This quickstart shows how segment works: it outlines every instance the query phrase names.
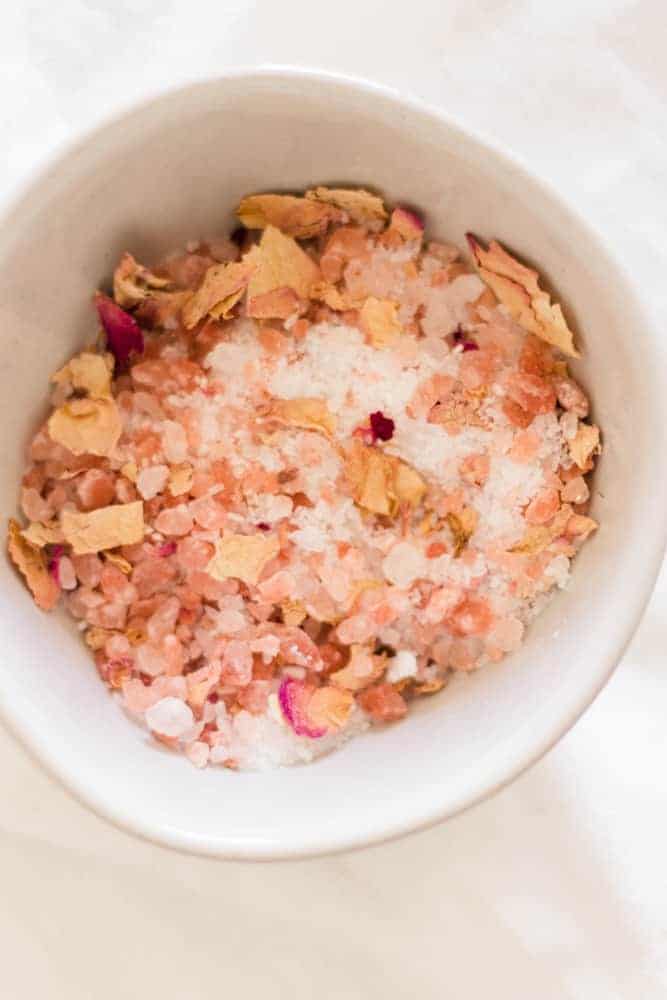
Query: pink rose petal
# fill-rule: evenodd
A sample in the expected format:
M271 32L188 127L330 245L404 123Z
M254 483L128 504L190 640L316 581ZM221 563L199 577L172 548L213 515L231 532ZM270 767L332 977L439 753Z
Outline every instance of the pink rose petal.
M287 677L282 680L278 694L280 706L284 717L298 736L305 736L313 739L322 737L327 732L325 728L312 726L307 714L307 703L312 692L311 688L302 681Z
M101 323L106 334L108 350L113 354L119 366L125 366L132 352L143 353L144 347L144 340L142 331L135 319L127 312L121 308L109 297L98 292L95 297L95 303Z

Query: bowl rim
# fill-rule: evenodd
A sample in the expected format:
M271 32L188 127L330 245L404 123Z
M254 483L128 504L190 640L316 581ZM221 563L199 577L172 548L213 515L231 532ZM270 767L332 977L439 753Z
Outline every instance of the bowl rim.
M20 709L0 700L0 719L34 759L81 804L120 830L160 846L186 853L233 860L285 860L334 854L387 842L453 817L502 790L544 756L578 720L610 678L633 637L652 594L667 542L667 518L652 525L654 545L642 579L628 595L628 607L620 639L614 638L591 669L589 683L569 711L556 718L538 737L525 735L493 763L482 781L467 782L454 799L444 805L435 800L428 807L402 815L373 833L325 829L313 836L311 831L279 846L258 839L218 836L212 839L136 818L103 795L50 755L49 746L21 715ZM603 260L623 283L624 293L650 339L657 342L657 332L635 290L634 281L596 226L561 194L556 186L533 172L521 156L500 146L498 141L464 124L448 111L417 96L356 75L316 68L268 63L229 68L211 76L197 76L170 87L153 89L140 99L123 102L76 136L56 145L0 200L0 218L8 232L15 218L19 221L33 192L111 127L119 125L124 119L187 93L223 86L228 82L260 81L312 82L339 90L376 97L404 110L431 118L486 152L527 182L588 234ZM655 365L651 373L655 386L655 404L667 419L667 378L662 365ZM667 500L667 466L656 464L656 507Z

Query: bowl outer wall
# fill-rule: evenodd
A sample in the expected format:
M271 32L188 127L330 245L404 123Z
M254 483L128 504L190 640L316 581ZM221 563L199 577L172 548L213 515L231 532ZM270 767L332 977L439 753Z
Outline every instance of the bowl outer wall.
M460 242L466 228L501 239L541 266L581 329L586 359L574 368L592 391L596 416L605 430L605 450L595 482L594 510L603 527L578 559L572 584L533 625L523 651L502 664L461 680L421 706L401 725L365 736L311 767L237 776L218 769L197 773L185 760L156 751L106 696L70 624L62 617L48 618L31 607L13 573L2 566L6 666L0 677L0 712L30 750L83 802L126 829L172 847L225 857L266 858L304 856L377 842L450 816L502 786L546 751L588 705L618 662L648 600L664 549L665 470L663 454L652 454L656 426L665 426L663 351L627 279L592 229L518 163L434 110L373 84L315 72L278 69L238 71L158 97L98 129L46 168L5 216L0 233L0 326L5 346L2 431L5 460L1 485L5 511L13 510L28 430L42 414L47 376L91 335L90 291L109 275L117 254L128 246L140 257L153 258L193 235L230 226L234 203L246 191L332 182L368 184L382 188L392 200L412 202L425 209L430 233Z

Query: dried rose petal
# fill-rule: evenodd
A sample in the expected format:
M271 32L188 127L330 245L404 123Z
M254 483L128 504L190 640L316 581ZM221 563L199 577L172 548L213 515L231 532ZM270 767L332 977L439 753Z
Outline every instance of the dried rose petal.
M407 208L398 206L392 213L389 228L397 233L404 239L408 241L416 240L422 238L424 230L424 223L420 216L415 212Z
M370 423L373 439L376 440L388 441L393 437L395 426L394 420L385 416L380 410L370 414Z
M144 339L142 331L134 317L120 307L110 298L102 293L97 292L94 299L100 321L106 334L108 348L115 358L118 365L122 367L126 365L132 352L144 353Z
M308 717L307 706L314 689L303 682L294 678L286 677L281 681L278 696L281 712L297 736L303 736L313 739L320 738L326 734L326 728L321 726L315 726Z
M60 561L64 554L65 550L63 545L55 545L51 553L48 563L48 571L60 587L59 568Z
M500 302L508 309L512 318L527 330L566 354L575 357L580 356L574 345L574 335L568 327L559 304L551 302L551 298L539 285L538 272L522 264L505 250L496 240L491 240L486 251L473 234L469 232L466 236L482 279L495 294Z

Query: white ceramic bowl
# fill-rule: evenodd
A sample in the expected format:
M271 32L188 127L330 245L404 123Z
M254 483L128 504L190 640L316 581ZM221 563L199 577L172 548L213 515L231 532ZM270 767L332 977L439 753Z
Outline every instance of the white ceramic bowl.
M577 559L572 583L534 624L522 651L507 661L456 681L441 694L418 705L403 723L369 734L313 765L264 773L236 773L214 768L199 773L184 758L157 750L108 697L76 632L66 617L40 614L5 561L0 567L3 631L0 706L4 719L45 766L85 803L120 826L166 845L223 857L270 858L316 854L389 838L450 816L499 788L543 754L586 708L616 665L649 597L663 549L666 500L664 449L653 444L667 424L654 335L634 291L589 226L518 164L432 109L375 86L314 72L272 70L239 72L167 94L122 116L89 136L38 177L0 224L0 329L3 336L0 509L13 514L26 442L44 410L48 376L94 333L90 298L124 248L150 261L194 235L224 232L234 224L232 210L244 192L303 188L318 181L378 186L390 200L411 202L425 210L429 232L461 244L465 230L499 238L543 269L578 327L585 358L573 368L590 391L606 443L595 481L593 512L603 526Z

